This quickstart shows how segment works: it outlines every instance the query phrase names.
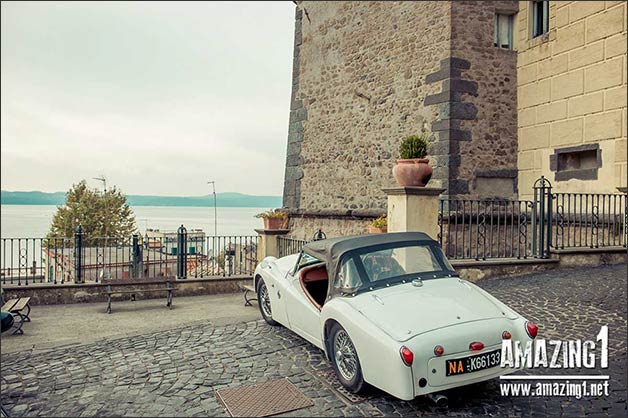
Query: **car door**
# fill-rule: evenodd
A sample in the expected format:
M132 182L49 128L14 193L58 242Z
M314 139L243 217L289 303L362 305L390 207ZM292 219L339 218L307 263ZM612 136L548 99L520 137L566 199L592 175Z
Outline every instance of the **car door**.
M269 274L265 279L266 284L271 303L272 315L274 320L291 329L286 310L286 304L284 295L288 292L286 290L290 285L290 275L281 272L277 265L273 263L268 265Z
M286 277L290 283L286 289L285 303L288 319L292 330L318 347L322 349L321 327L320 320L321 314L317 307L315 307L306 295L304 290L300 283L299 276L303 268L297 265L296 271Z

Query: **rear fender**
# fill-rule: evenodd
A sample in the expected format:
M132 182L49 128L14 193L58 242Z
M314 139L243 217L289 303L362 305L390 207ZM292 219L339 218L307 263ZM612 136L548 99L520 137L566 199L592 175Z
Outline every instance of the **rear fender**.
M324 305L321 312L322 336L327 357L331 359L331 346L329 331L333 322L339 323L348 333L356 349L360 362L364 379L368 383L401 399L411 400L414 396L412 369L403 363L400 354L401 343L395 341L360 313L344 301L342 296L331 300Z

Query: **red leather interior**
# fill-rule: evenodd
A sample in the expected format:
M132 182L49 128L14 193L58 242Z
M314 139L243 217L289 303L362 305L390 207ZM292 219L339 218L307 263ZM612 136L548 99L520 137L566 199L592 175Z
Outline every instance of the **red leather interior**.
M328 279L326 268L324 264L320 265L309 267L302 270L299 281L304 292L307 297L314 306L320 311L322 307L321 304L316 301L308 289L308 283L310 287L312 287L311 283L318 282L327 281ZM326 287L326 283L324 286Z
M303 283L307 283L319 281L328 280L326 269L324 264L319 266L315 266L311 268L306 269L305 268L301 274L301 280Z

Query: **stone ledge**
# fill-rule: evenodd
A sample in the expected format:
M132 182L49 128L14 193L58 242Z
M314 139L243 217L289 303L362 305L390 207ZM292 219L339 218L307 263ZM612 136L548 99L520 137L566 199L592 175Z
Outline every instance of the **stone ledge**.
M533 265L542 264L558 264L560 260L557 258L548 259L524 258L519 259L515 258L510 258L506 259L497 259L477 260L473 259L467 260L465 259L461 260L459 259L449 260L452 266L461 268L468 267L501 266Z
M260 235L285 235L289 233L291 231L288 229L254 229L254 231Z
M437 196L443 193L445 190L444 188L426 187L404 187L399 187L383 188L382 191L387 195L414 195L433 196Z
M5 291L10 290L40 289L44 290L55 289L74 289L101 287L105 287L111 284L106 282L74 283L55 284L45 283L32 283L28 285L4 284L2 286ZM233 275L226 277L188 278L184 279L179 279L173 278L169 279L170 283L174 285L186 283L194 283L236 281L252 279L252 275ZM123 282L118 280L110 285L121 286L157 285L166 283L166 279L129 279Z
M107 302L106 283L91 283L87 284L14 286L8 285L2 287L5 293L5 300L22 297L30 297L32 305L64 304L77 303L101 303ZM196 278L184 279L175 281L174 303L176 304L177 297L231 293L238 292L241 284L248 282L252 279L252 275L246 276L237 276L214 278ZM129 283L124 283L142 299L159 299L164 298L162 294L153 292L143 292L150 289L154 286L146 287L147 282L136 283L129 279ZM113 295L112 301L129 300L124 295ZM161 284L163 288L163 281L154 281L152 285Z
M556 249L551 249L550 252L554 254L560 255L575 254L588 254L611 253L627 253L628 249L625 247L615 246L617 247L599 247L595 248L585 247L574 248Z
M292 210L284 208L284 209L291 217L312 218L353 218L357 219L366 218L376 218L385 215L386 211L382 209L358 209L336 210L315 210L293 209Z

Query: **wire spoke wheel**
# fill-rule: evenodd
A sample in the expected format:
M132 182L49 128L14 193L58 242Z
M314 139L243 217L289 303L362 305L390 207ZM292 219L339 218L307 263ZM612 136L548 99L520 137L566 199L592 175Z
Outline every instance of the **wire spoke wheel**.
M342 377L348 381L353 380L356 375L358 368L358 363L356 351L347 333L343 330L339 330L336 334L333 342L334 356L337 368Z
M264 314L270 319L272 319L272 315L271 304L269 293L265 283L260 283L260 305L262 309Z

